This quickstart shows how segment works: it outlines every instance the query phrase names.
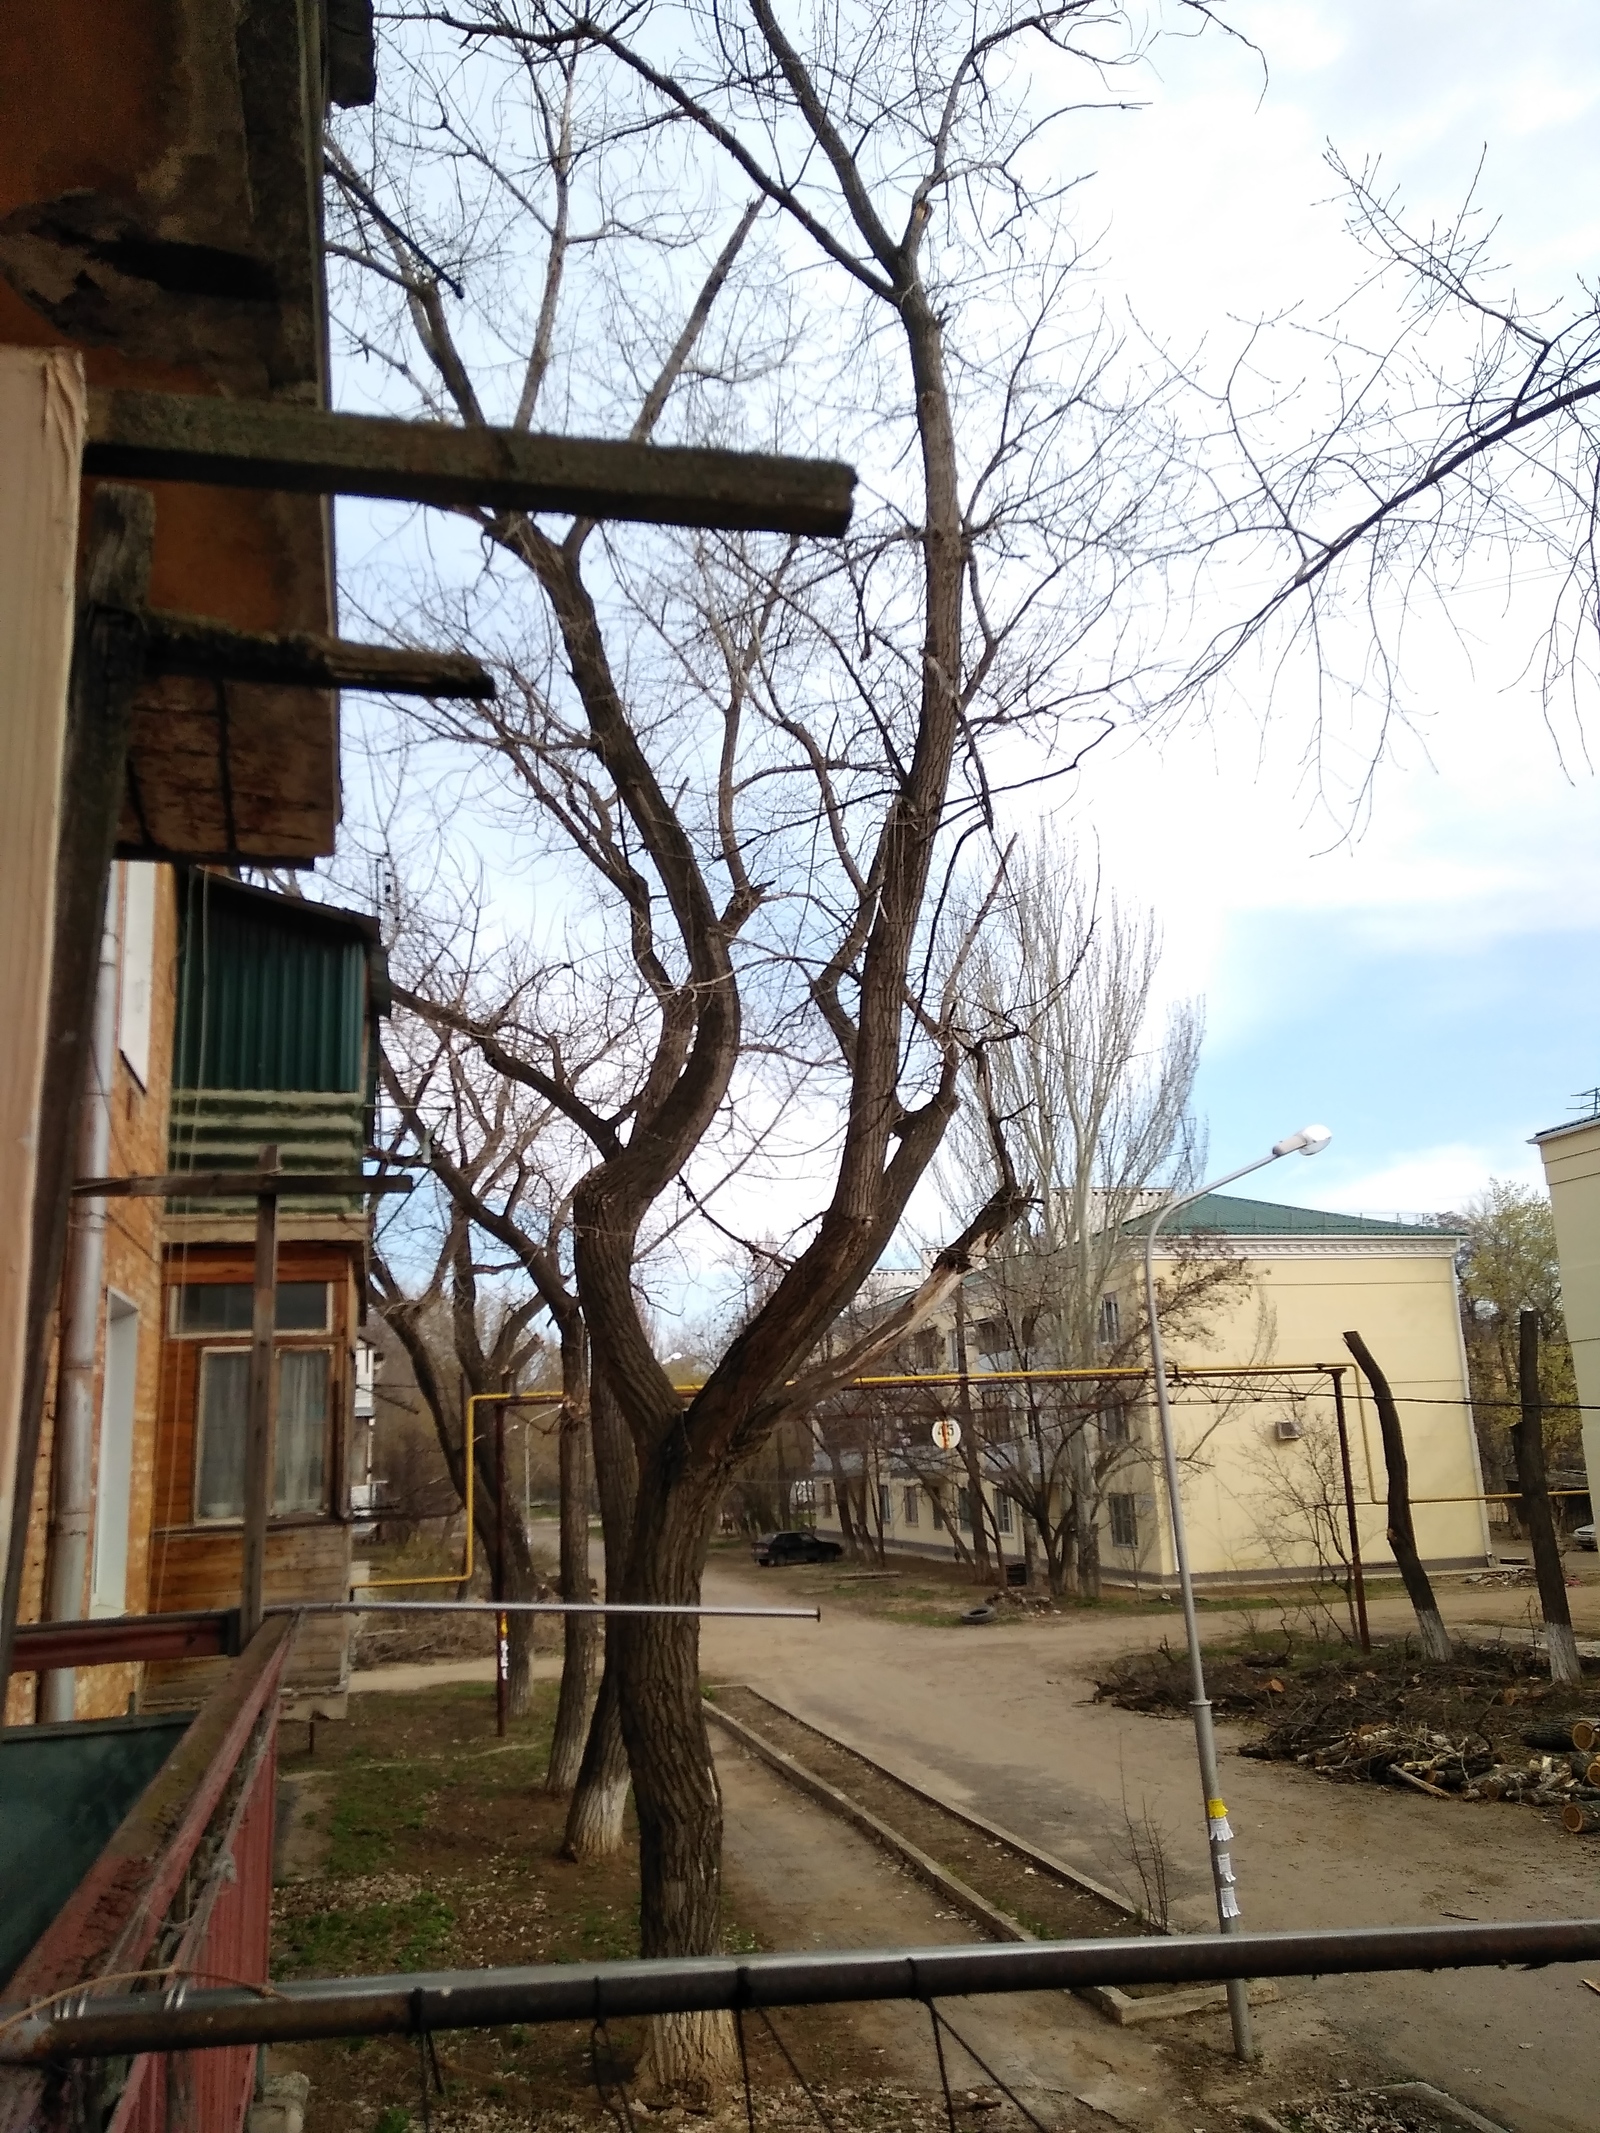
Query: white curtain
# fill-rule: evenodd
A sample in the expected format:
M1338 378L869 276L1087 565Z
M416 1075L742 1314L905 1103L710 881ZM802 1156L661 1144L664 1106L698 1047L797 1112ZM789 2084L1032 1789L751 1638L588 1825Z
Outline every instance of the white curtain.
M204 1351L201 1358L199 1408L200 1450L196 1513L201 1520L236 1519L243 1516L245 1447L250 1356L247 1350Z
M325 1457L330 1353L326 1350L288 1349L280 1352L276 1436L274 1509L278 1514L321 1513L325 1508Z

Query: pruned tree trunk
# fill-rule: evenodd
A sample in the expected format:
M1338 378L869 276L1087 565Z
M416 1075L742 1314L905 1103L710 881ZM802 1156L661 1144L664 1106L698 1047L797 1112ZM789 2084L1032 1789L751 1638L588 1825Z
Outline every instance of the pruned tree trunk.
M699 1623L694 1616L615 1617L622 1727L633 1775L640 1837L641 1955L645 1958L710 1954L720 1945L721 1798L704 1719L699 1675ZM707 1469L685 1475L678 1446L668 1439L642 1464L625 1595L628 1601L695 1605L721 1485ZM646 2076L658 2094L703 2104L731 2077L735 2060L733 2028L726 2014L658 2016L651 2021Z
M621 1667L616 1618L607 1617L603 1634L603 1662L600 1686L569 1811L562 1850L564 1857L580 1862L612 1857L621 1849L630 1772L621 1722ZM591 1439L603 1534L606 1599L619 1600L624 1589L628 1547L636 1492L635 1456L625 1423L603 1373L595 1373L591 1386Z
M1520 1417L1513 1430L1521 1515L1529 1537L1544 1622L1551 1681L1563 1685L1577 1685L1581 1679L1581 1667L1573 1631L1564 1574L1548 1489L1543 1440L1542 1401L1539 1380L1539 1313L1525 1309L1519 1313L1519 1373Z
M1101 1596L1101 1569L1098 1520L1095 1515L1096 1492L1091 1449L1088 1440L1088 1426L1085 1422L1075 1430L1069 1445L1069 1466L1074 1497L1075 1517L1074 1541L1077 1589L1082 1598L1097 1599Z
M596 1617L568 1614L563 1617L563 1669L545 1788L552 1794L569 1794L577 1784L590 1728L599 1642ZM589 1505L590 1487L588 1402L579 1405L570 1395L563 1403L559 1440L560 1580L563 1601L582 1604L592 1600L589 1561Z
M1387 1536L1416 1616L1423 1651L1432 1660L1449 1661L1454 1649L1441 1617L1416 1545L1409 1491L1409 1471L1400 1419L1389 1383L1358 1332L1345 1332L1344 1342L1371 1386L1378 1415L1388 1478Z

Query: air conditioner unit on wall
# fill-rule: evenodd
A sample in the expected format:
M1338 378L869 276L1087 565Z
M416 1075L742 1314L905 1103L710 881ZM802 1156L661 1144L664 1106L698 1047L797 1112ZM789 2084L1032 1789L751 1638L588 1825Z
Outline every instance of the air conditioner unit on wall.
M1290 1442L1300 1439L1303 1434L1302 1423L1294 1416L1284 1416L1277 1419L1274 1424L1274 1435L1279 1442Z

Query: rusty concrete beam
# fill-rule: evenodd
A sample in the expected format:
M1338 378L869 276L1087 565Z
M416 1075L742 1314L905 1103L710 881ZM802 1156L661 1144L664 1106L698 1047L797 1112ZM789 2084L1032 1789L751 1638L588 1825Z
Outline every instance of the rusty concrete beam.
M367 690L392 694L489 700L497 693L493 677L479 661L468 656L355 643L301 632L264 634L240 631L209 619L153 610L146 615L145 673L195 676L254 683Z
M327 494L357 494L460 508L491 508L726 529L838 536L850 522L855 473L843 463L394 420L204 395L166 395L120 390L91 392L85 475Z

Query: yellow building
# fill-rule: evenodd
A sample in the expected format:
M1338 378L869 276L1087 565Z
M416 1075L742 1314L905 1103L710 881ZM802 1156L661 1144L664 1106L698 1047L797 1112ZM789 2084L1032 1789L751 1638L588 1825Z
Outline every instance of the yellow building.
M1459 1235L1439 1229L1212 1195L1177 1214L1157 1245L1157 1281L1170 1292L1221 1261L1232 1267L1201 1310L1163 1315L1192 1566L1198 1581L1226 1585L1341 1572L1350 1546L1334 1372L1342 1395L1362 1564L1382 1572L1394 1564L1385 1536L1387 1477L1372 1396L1343 1343L1346 1330L1359 1331L1388 1378L1402 1417L1420 1553L1431 1568L1471 1570L1492 1559L1459 1317L1455 1270ZM1142 1257L1134 1246L1100 1307L1107 1376L1028 1401L997 1373L1051 1360L1037 1349L1025 1357L1005 1349L986 1310L984 1274L969 1277L964 1313L974 1348L966 1391L948 1379L963 1363L953 1310L924 1332L915 1366L944 1382L898 1395L899 1407L848 1443L817 1417L818 1460L809 1495L820 1529L840 1532L839 1493L848 1492L854 1531L892 1550L950 1559L971 1550L977 1466L991 1551L1016 1562L1030 1539L1020 1503L1006 1502L1005 1475L1028 1457L1027 1432L1083 1429L1088 1453L1075 1464L1094 1506L1103 1576L1116 1584L1176 1582L1143 1332ZM935 1450L929 1431L936 1414L965 1414L982 1447L978 1459ZM1075 1463L1056 1449L1055 1470L1067 1477Z
M1592 1501L1600 1478L1600 1104L1594 1115L1536 1134L1551 1201L1561 1273L1562 1305L1574 1363L1578 1399L1581 1404L1584 1457Z
M1393 1566L1385 1535L1387 1482L1380 1437L1369 1391L1343 1343L1344 1331L1359 1331L1391 1383L1405 1436L1420 1553L1432 1568L1474 1568L1490 1560L1491 1546L1468 1389L1455 1274L1458 1234L1213 1194L1176 1216L1157 1248L1158 1275L1208 1236L1237 1260L1246 1279L1209 1317L1203 1336L1180 1334L1167 1342L1172 1372L1232 1363L1255 1366L1251 1376L1180 1378L1174 1405L1190 1550L1197 1577L1223 1581L1310 1572L1343 1558L1345 1507L1332 1377L1307 1366L1340 1366L1362 1560L1369 1568ZM1149 1460L1134 1482L1136 1541L1129 1547L1108 1529L1101 1544L1109 1573L1172 1576L1170 1529L1159 1475ZM1147 1443L1152 1416L1139 1425Z

